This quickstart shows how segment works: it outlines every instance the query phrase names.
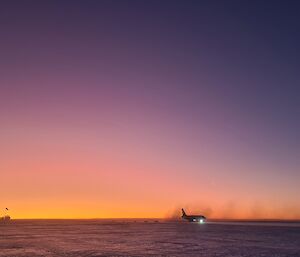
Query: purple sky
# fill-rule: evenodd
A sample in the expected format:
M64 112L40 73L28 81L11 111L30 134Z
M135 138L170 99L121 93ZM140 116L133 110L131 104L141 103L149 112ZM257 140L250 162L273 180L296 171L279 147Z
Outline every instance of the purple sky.
M0 4L0 171L5 182L0 187L0 200L15 208L17 217L68 217L79 206L85 206L89 214L81 212L74 216L124 217L145 216L160 217L175 206L211 209L214 217L281 217L286 209L291 210L288 218L300 218L300 210L296 203L299 195L300 119L299 94L300 23L298 16L299 4L295 2L274 1L270 4L258 1L139 1L7 1ZM79 198L76 204L57 211L37 211L40 201L51 210L58 195L62 196L58 206ZM243 211L223 211L232 203ZM257 212L252 212L255 206L268 206ZM35 214L24 207L25 203L31 206ZM101 208L89 201L101 203ZM124 209L130 205L130 211Z

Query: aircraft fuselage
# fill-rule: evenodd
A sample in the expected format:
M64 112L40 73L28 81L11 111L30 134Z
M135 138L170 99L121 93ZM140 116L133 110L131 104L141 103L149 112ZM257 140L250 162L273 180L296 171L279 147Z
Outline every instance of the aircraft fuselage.
M185 211L182 208L182 218L189 221L189 222L193 222L204 223L206 222L206 217L202 215L186 215Z

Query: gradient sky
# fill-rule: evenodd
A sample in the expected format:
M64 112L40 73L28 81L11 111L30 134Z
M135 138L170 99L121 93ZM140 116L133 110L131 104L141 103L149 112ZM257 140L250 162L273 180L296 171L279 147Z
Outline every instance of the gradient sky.
M211 218L273 218L300 219L299 196L300 192L300 32L299 5L296 1L34 1L1 1L0 8L0 208L10 207L12 218L62 218L161 217L172 216L175 210L183 206L190 212L200 212Z

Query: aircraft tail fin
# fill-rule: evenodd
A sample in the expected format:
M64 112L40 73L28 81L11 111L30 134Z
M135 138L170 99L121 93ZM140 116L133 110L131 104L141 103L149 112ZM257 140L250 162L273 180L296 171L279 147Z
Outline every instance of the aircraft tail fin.
M182 217L187 216L183 208L182 209Z

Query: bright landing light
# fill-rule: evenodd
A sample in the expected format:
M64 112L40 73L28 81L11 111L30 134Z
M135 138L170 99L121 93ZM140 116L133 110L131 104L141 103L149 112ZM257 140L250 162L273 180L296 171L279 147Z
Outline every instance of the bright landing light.
M201 223L204 223L204 220L202 219L201 218L199 222Z

